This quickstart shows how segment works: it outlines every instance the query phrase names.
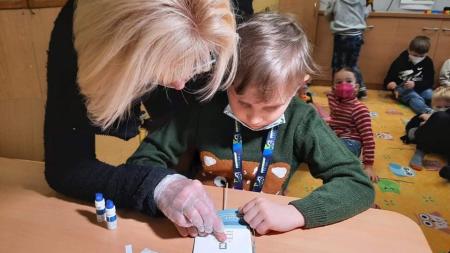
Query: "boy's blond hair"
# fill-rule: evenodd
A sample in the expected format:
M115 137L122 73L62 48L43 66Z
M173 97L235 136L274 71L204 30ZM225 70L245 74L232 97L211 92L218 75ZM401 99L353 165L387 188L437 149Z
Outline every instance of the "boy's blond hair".
M263 98L266 99L276 90L281 86L286 86L291 85L293 89L287 89L287 92L298 89L299 85L307 74L313 74L318 69L311 58L311 48L305 33L292 16L265 12L257 14L237 28L240 36L239 57L238 69L233 87L238 94L242 94L249 85L257 85L261 92Z
M166 85L175 81L188 79L199 72L211 69L208 83L198 91L202 100L210 99L218 89L227 89L234 78L237 64L237 43L238 39L233 11L228 0L77 0L74 16L74 43L78 56L78 81L81 92L85 97L89 117L95 124L104 128L110 127L116 120L125 117L129 110L131 103L160 84ZM212 57L216 61L213 65Z
M434 108L435 104L435 101L438 99L442 99L448 101L446 102L450 102L450 86L441 86L439 87L433 91L432 100L432 105Z

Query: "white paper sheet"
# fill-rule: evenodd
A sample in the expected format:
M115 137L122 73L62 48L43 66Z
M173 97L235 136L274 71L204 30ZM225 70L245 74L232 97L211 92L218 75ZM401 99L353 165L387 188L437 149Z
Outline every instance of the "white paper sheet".
M222 243L216 240L214 236L210 235L206 237L195 237L194 248L193 253L252 253L253 251L252 235L249 229L243 228L225 228L225 233L227 236L227 240Z

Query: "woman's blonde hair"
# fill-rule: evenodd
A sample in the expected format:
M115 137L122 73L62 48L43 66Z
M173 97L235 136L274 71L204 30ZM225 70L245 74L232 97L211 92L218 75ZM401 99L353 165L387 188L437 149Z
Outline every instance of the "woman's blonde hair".
M313 74L317 71L317 67L314 62L311 55L311 48L306 35L300 26L292 16L267 12L257 14L238 27L238 32L240 36L239 55L239 60L238 69L233 87L238 94L242 94L249 85L258 85L263 99L267 99L277 87L291 85L293 89L297 90L305 77ZM291 93L291 89L286 91Z
M74 16L74 42L78 57L78 82L81 92L85 97L88 114L93 123L105 129L113 125L116 120L126 116L132 103L159 84L166 85L174 81L190 79L193 75L206 70L210 70L208 83L198 91L201 100L210 99L218 89L227 89L234 78L237 64L237 44L238 38L233 10L228 0L77 0Z

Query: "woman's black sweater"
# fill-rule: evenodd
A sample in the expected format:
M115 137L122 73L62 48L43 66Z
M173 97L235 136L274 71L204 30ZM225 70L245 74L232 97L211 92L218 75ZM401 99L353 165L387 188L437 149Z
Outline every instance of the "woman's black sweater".
M95 192L102 192L106 198L112 199L118 207L132 208L151 215L157 214L157 209L153 197L153 191L162 178L175 172L166 168L156 168L128 165L112 166L96 159L95 146L95 134L111 135L126 140L138 135L140 123L139 116L140 112L139 105L141 101L149 108L152 115L154 125L160 125L163 120L187 107L184 97L178 92L159 88L144 99L136 102L129 117L125 120L116 124L112 130L104 131L94 126L87 116L87 111L77 83L77 54L74 48L73 39L73 15L74 11L73 0L70 0L62 9L54 24L49 47L47 68L48 90L45 117L44 135L45 149L45 176L48 183L53 189L68 196L87 201L93 201ZM192 102L192 96L186 95L188 101Z

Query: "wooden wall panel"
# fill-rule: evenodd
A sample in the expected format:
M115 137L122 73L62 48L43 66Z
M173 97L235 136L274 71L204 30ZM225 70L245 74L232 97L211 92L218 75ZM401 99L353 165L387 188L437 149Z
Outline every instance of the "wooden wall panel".
M20 99L16 99L0 100L0 115L2 119L1 121L0 136L0 156L5 157L35 160L43 160L43 125L44 113L43 100L39 98L22 98Z
M43 160L43 130L44 108L46 96L46 52L54 19L59 12L59 8L35 10L33 15L29 10L0 10L0 114L2 125L0 129L0 156L34 160Z
M27 4L26 1L28 0L0 0L0 9L11 9L26 8Z
M372 28L367 29L364 35L364 40L365 42L362 48L359 60L359 64L365 81L369 88L382 89L382 85L384 81L384 78L390 66L390 64L405 48L403 44L399 44L392 38L395 38L399 19L393 18L374 18L368 20L368 26Z
M319 75L316 80L328 82L331 80L331 63L333 51L333 36L330 30L328 20L321 14L318 19L317 34L313 51L313 57L316 62L320 67L320 71Z
M43 8L58 7L62 7L68 1L66 0L29 0L29 7L32 8Z
M61 7L68 1L66 0L0 0L0 10L5 9L13 9L32 8L44 8Z
M61 8L46 8L42 9L37 9L33 10L34 15L30 15L31 21L31 31L32 43L35 61L36 65L37 75L42 96L44 100L46 99L47 89L46 65L47 63L47 52L49 44L50 35L53 28L53 23L59 12Z
M32 42L30 18L30 13L26 10L1 10L0 15L0 80L2 87L2 91L0 94L0 99L10 99L41 98L41 89L39 88L33 49Z

